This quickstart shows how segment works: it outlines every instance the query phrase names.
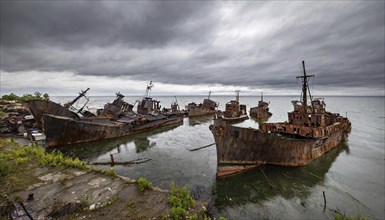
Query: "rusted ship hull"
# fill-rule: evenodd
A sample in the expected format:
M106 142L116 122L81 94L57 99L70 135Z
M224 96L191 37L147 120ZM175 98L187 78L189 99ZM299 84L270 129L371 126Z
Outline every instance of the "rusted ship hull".
M73 112L62 106L61 105L51 101L39 100L32 100L28 102L28 104L29 108L37 123L39 128L42 128L42 118L44 114L50 114L59 116L63 116L73 118L79 118L79 116Z
M202 108L190 108L188 112L188 117L196 117L200 116L211 115L215 114L219 112L218 110L214 110Z
M250 116L258 119L263 118L268 118L272 116L272 113L269 112L257 107L254 107L250 109Z
M210 128L214 136L217 152L217 177L222 177L246 170L251 169L263 164L268 164L286 166L303 166L321 156L338 145L342 141L346 139L351 128L350 121L344 122L343 128L333 133L326 137L318 138L290 138L278 133L267 133L251 128L245 128L233 126L218 118Z
M238 117L226 117L222 116L222 119L229 122L240 122L248 119L250 118L246 115L242 115Z
M216 102L210 99L210 97L211 91L208 98L203 100L203 103L199 104L197 104L193 102L188 104L186 107L187 112L189 117L195 117L200 116L211 115L219 112L218 109L219 103Z
M43 118L46 136L47 144L50 147L63 146L72 144L88 142L116 138L130 135L150 130L156 128L179 124L183 124L183 117L180 116L165 118L146 123L142 125L133 125L117 121L113 121L103 118L92 118L77 120L68 117L45 114Z

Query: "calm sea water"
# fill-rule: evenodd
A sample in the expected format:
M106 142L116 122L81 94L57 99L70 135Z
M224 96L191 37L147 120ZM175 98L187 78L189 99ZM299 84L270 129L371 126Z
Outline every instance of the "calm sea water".
M141 164L129 166L114 166L118 174L132 178L144 177L160 188L168 188L171 181L175 181L179 185L188 187L196 199L209 201L211 213L215 216L225 216L229 219L332 219L335 215L334 209L351 216L361 214L370 219L384 219L385 205L384 165L385 159L384 144L385 138L384 97L325 97L327 110L348 116L352 123L352 130L347 141L343 143L317 160L304 167L296 168L272 166L265 166L228 178L216 180L216 151L214 146L191 152L190 149L214 143L213 137L208 127L212 122L212 117L202 117L194 119L185 118L183 125L160 129L127 138L84 144L62 149L64 154L81 158L90 162L108 162L112 153L116 161L127 161L142 158L150 158L151 161ZM287 111L292 111L291 101L299 97L264 97L265 101L270 101L270 109L273 115L268 121L272 122L287 121ZM90 109L102 108L105 103L113 101L114 97L91 97L89 104ZM179 103L182 108L190 102L200 103L205 97L193 96L191 97L177 97ZM257 105L259 97L241 97L240 102L249 108ZM218 101L222 111L226 102L235 97L211 96L213 100ZM161 101L162 107L169 107L175 97L153 97ZM251 118L237 125L245 127L258 127L258 123ZM64 103L74 97L52 97L53 101ZM133 103L141 97L124 97L127 102ZM269 187L261 170L265 173L273 188ZM324 208L323 191L325 193L327 204Z

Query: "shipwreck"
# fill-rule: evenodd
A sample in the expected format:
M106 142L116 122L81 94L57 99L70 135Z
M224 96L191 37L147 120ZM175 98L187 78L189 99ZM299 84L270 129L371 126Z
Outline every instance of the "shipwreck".
M159 101L152 99L149 95L149 91L153 86L151 81L146 90L146 93L142 100L138 101L137 113L132 111L134 105L128 103L123 100L124 96L117 92L117 98L111 103L106 104L103 109L99 109L96 115L90 112L84 110L84 105L81 109L76 109L71 105L83 96L88 100L85 95L88 90L82 92L72 101L62 106L60 104L50 101L33 101L29 102L29 107L39 126L43 130L45 134L48 147L53 147L109 139L117 138L151 130L156 128L183 123L183 115L176 112L165 114L164 115L160 109Z
M218 117L219 117L226 121L233 122L237 122L246 120L248 117L246 110L246 105L242 104L239 103L239 94L240 90L236 90L235 92L236 96L235 100L231 100L225 104L225 111L220 113L215 116Z
M208 98L203 100L203 103L197 104L193 102L188 104L186 107L186 111L188 112L188 117L192 117L208 115L213 115L219 112L218 108L219 104L219 103L214 101L210 99L211 93L211 91L210 90L208 97Z
M258 102L258 106L250 108L250 116L257 119L266 119L272 116L272 114L273 113L269 112L269 103L264 101L263 98L263 93L261 93L261 100Z
M260 123L259 129L238 127L230 124L221 118L214 119L214 125L210 125L210 129L213 134L215 140L217 153L217 177L221 177L233 174L265 164L279 165L284 166L303 166L312 161L318 158L338 145L347 138L351 130L351 124L347 117L340 116L339 114L326 111L326 105L323 99L319 98L312 98L308 84L308 79L315 75L307 75L304 61L302 61L303 71L303 75L296 77L302 79L302 96L300 101L293 101L294 110L288 113L288 122L272 123ZM308 105L308 95L309 93L310 105Z

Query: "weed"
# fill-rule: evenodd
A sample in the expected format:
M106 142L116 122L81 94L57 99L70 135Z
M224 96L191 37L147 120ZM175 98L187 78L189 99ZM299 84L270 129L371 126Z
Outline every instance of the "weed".
M211 217L207 216L206 214L206 210L202 209L204 210L202 210L198 213L195 214L189 217L191 218L189 218L190 220L195 219L193 220L197 219L210 220L212 220ZM219 216L219 220L227 220L227 218L221 216L220 218Z
M132 208L136 207L135 206L135 202L128 200L126 203L127 207Z
M0 162L0 176L4 176L18 168L17 164L18 165L24 164L29 161L36 161L39 165L43 166L60 167L72 168L76 168L89 171L91 170L112 176L116 176L116 170L112 169L108 170L102 169L101 170L89 167L85 162L80 160L77 158L72 158L66 157L59 151L54 151L47 153L43 147L34 145L25 146L27 147L22 146L12 139L0 139ZM10 168L10 167L7 165L10 163L17 165Z
M76 158L75 159L64 157L61 152L56 152L46 153L44 147L38 147L35 145L23 146L11 139L0 139L0 184L9 183L1 186L5 192L9 193L21 190L39 181L39 179L35 176L31 176L31 178L26 178L31 170L39 166L47 166L61 168L77 168L85 170L91 170L91 168L84 162Z
M189 217L189 220L198 220L199 219L199 215L197 213L192 215Z
M339 212L336 212L335 220L366 220L368 219L360 214L356 216L348 216Z
M116 195L114 195L106 201L101 204L96 210L98 210L108 206L115 202L118 198L118 196Z
M1 179L9 174L11 170L8 164L6 163L2 160L0 160L0 175Z
M23 163L29 160L29 158L35 158L38 163L43 166L47 165L49 166L56 167L60 165L67 167L77 168L84 169L89 169L85 162L82 161L77 158L73 159L64 157L60 151L54 151L51 153L46 153L44 148L39 146L37 147L32 145L25 147L21 147L17 149L13 149L9 154L5 155L6 158L10 160L16 160L17 164Z
M118 175L117 174L115 169L103 169L99 170L95 170L98 171L106 175L114 176Z
M169 215L165 213L162 213L161 218L161 220L168 220L169 218L168 219Z
M20 158L16 158L16 164L18 165L24 163L25 163L30 160L29 158L25 157L18 157Z
M184 219L186 215L186 213L187 211L181 207L172 207L170 211L170 215L171 219L175 220Z
M139 178L137 181L139 190L142 192L143 192L148 189L152 189L152 184L149 182L144 178Z
M141 208L136 206L137 203L133 201L128 200L126 203L128 210L127 210L130 216L130 220L131 218L134 219L144 219L144 216L142 212L141 213Z
M21 202L22 200L22 198L18 195L16 195L14 200L17 202Z
M91 203L92 199L92 195L90 194L85 194L81 195L79 199L80 199L80 203L83 209L83 210L87 210Z
M170 211L170 215L171 219L180 219L185 218L186 213L188 209L189 209L195 205L195 200L191 197L190 193L186 187L182 187L182 188L175 186L177 185L173 182L172 181L170 188L171 188L169 197L168 198L168 203L172 206Z

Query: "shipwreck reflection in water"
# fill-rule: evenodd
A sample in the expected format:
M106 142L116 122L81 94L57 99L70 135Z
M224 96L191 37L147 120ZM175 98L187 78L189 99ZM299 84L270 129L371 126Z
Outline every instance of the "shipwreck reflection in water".
M145 137L137 137L134 141L136 152L137 153L139 153L145 151L150 148L156 145L156 143L154 142L150 142L146 135Z
M198 125L203 124L210 121L214 119L214 116L212 115L207 115L203 116L198 116L189 118L188 121L190 126L194 126Z
M255 203L259 204L275 196L281 196L286 199L291 199L295 197L306 199L310 194L310 189L324 181L325 175L328 171L340 152L344 151L348 152L350 147L345 143L341 143L341 144L321 157L314 161L303 167L299 167L263 166L237 175L217 180L213 192L215 199L215 206L219 209L230 206L248 203ZM269 183L268 183L261 170L262 169L268 179ZM272 188L270 187L269 182L272 186Z
M250 115L250 119L251 119L257 123L259 124L262 123L268 122L269 118L258 118L251 116Z
M76 157L80 159L88 162L92 161L101 156L115 149L116 149L118 153L121 151L121 147L126 145L132 141L135 145L136 153L141 153L156 145L156 142L152 142L147 138L152 135L172 130L182 125L183 123L155 129L154 130L147 132L120 138L116 139L98 141L72 145L70 145L53 149L48 149L49 151L54 150L59 150L66 156L72 157Z

